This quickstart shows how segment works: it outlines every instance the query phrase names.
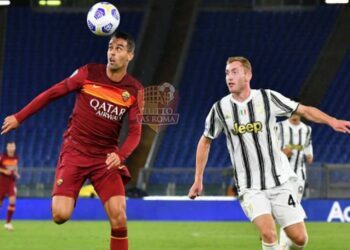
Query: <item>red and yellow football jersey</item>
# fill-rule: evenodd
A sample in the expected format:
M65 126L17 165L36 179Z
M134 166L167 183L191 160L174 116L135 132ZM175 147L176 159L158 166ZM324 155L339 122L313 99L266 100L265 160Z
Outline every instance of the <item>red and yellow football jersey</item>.
M0 168L9 170L12 174L9 176L2 173L0 173L0 180L4 178L10 179L13 180L15 179L15 174L14 176L15 171L18 171L18 164L19 160L17 156L15 156L11 157L6 154L2 154L4 155L0 155Z
M73 75L57 84L39 95L35 99L19 112L15 116L20 123L52 101L71 92L76 92L76 99L74 108L69 120L67 129L64 135L65 138L69 138L75 145L73 146L85 154L95 157L106 157L106 153L116 152L123 161L128 157L138 144L141 136L141 125L137 119L137 115L140 115L142 108L139 106L140 98L143 94L143 88L141 84L129 74L126 74L121 81L115 82L108 78L106 71L106 65L98 64L88 64L78 69ZM127 114L129 130L128 136L121 148L118 148L118 140L123 120L125 119Z

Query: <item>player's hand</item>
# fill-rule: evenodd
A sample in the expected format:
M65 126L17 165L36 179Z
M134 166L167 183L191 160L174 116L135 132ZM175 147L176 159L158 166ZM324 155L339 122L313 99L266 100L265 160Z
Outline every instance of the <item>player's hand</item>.
M5 118L1 129L1 135L6 134L6 133L19 127L20 124L19 123L15 117L16 116L12 115Z
M313 156L312 155L308 155L307 154L306 159L307 164L311 165L313 161Z
M10 176L12 174L10 170L4 169L3 168L2 173L5 175Z
M287 147L283 149L282 150L287 157L290 158L293 154L292 149L288 147Z
M121 163L120 157L115 153L114 152L112 153L107 154L107 158L105 162L107 166L107 169L109 169L113 167L119 167Z
M20 179L22 177L17 173L15 173L15 175L16 179Z
M335 131L345 133L350 134L350 121L341 120L335 119L333 119L330 124L330 125Z
M194 182L194 183L190 189L188 195L188 196L190 199L194 199L199 196L201 195L203 188L203 184L200 182Z

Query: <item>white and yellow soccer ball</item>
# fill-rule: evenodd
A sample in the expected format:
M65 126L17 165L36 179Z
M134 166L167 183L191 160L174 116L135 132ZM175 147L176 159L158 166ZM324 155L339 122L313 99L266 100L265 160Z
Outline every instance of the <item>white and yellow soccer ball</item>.
M92 6L89 11L87 15L87 25L91 32L97 35L102 36L107 36L112 34L116 30L119 25L120 21L120 14L117 8L113 4L106 2L99 2Z

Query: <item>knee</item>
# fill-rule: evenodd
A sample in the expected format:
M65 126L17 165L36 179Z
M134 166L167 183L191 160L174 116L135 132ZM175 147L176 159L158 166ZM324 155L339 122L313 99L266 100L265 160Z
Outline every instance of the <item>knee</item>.
M70 218L70 213L69 213L66 211L60 211L54 210L52 211L52 215L53 221L57 224L62 224L69 220Z
M295 245L299 246L304 247L307 245L308 241L308 235L306 234L299 234L297 235L291 239Z
M111 224L112 228L123 227L127 226L126 225L127 219L125 208L121 207L119 208L115 208L111 211L110 218L109 217Z
M264 229L261 233L262 240L266 243L273 243L277 241L277 234L275 230L271 229Z
M73 198L64 197L60 196L54 196L52 202L52 215L53 221L57 224L62 224L69 220L74 208L74 202L75 202Z

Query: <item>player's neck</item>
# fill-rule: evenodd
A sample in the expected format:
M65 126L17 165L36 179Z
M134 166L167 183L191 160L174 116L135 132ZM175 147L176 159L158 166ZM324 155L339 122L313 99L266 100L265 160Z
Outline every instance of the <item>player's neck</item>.
M109 79L115 82L120 82L127 73L126 69L122 68L124 69L116 70L114 71L107 68L106 71L106 73Z
M249 98L251 93L251 89L249 88L247 88L239 92L232 93L233 98L237 101L239 102L243 102Z

